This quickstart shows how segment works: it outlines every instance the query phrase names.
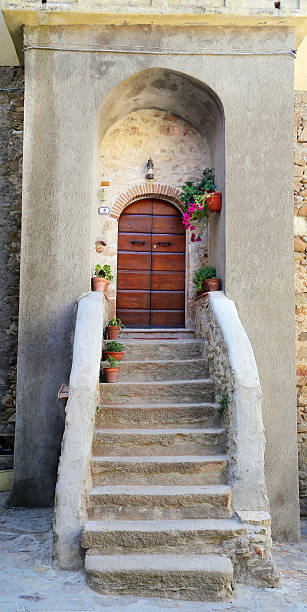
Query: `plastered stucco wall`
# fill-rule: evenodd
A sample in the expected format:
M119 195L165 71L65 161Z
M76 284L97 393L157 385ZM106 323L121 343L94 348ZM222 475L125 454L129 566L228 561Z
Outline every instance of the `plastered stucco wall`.
M205 168L211 166L211 155L207 140L192 125L171 113L155 109L145 109L130 114L113 124L104 137L99 150L99 181L110 181L110 186L102 187L104 200L99 205L111 207L116 198L134 186L143 183L146 179L146 163L150 156L154 162L155 182L180 188L186 180L199 181ZM96 220L95 239L103 238L107 244L102 254L97 254L95 250L93 256L94 267L98 262L102 265L106 263L110 264L114 278L108 290L110 316L115 316L118 221L104 215L97 215L97 205L95 201L93 213ZM192 280L194 270L203 264L207 255L207 235L205 231L202 242L192 243L190 239L190 230L187 234L187 320L187 325L191 325L194 292Z
M69 335L75 298L89 288L93 249L91 241L96 220L90 218L98 189L95 163L97 147L96 119L103 100L118 83L140 70L160 67L185 73L209 86L221 100L225 117L225 242L226 294L235 301L239 316L252 344L259 370L264 399L263 413L266 430L266 475L273 519L273 531L279 537L296 537L298 532L296 417L295 390L295 345L294 341L292 239L293 218L291 209L293 165L292 143L293 97L293 59L289 56L241 56L235 55L181 56L128 55L123 58L110 54L62 52L32 50L26 53L26 94L25 103L26 125L24 155L24 199L19 364L19 414L17 418L16 481L20 501L26 497L30 478L32 504L35 499L50 501L52 494L61 433L55 398L58 384L70 369ZM42 41L54 44L100 44L143 45L149 48L185 47L188 39L190 51L204 46L227 51L249 48L269 50L294 48L294 34L288 28L269 30L228 28L161 28L147 27L121 28L36 28L26 30L26 44Z

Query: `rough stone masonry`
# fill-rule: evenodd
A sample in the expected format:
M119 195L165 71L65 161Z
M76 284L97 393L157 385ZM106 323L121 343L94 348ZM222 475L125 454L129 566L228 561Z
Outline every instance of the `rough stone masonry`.
M296 92L295 99L294 130L294 224L295 305L296 325L296 347L297 399L298 447L299 475L300 499L301 512L302 516L307 516L307 273L307 189L307 92Z
M14 422L15 405L18 316L19 270L21 223L22 160L23 134L23 106L24 74L23 69L14 67L1 67L0 72L0 266L1 270L0 281L0 400L1 404L0 417L0 433L6 431L9 424Z

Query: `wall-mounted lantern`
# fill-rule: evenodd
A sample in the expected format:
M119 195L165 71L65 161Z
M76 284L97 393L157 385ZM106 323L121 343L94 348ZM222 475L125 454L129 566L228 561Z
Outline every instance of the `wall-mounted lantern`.
M149 179L154 179L154 164L152 159L150 158L149 157L146 168L147 169L146 178Z

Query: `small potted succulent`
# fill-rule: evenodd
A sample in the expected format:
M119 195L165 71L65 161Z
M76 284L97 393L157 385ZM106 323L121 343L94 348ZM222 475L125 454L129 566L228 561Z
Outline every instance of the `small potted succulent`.
M115 340L117 340L119 336L120 331L124 326L119 318L114 318L110 319L106 328L108 339Z
M219 278L216 278L216 271L215 267L209 266L204 266L194 272L193 280L194 286L198 296L205 292L216 291L220 289L221 281Z
M106 360L109 364L109 366L103 368L104 378L106 383L115 383L117 380L118 375L119 367L118 368L119 361L110 356Z
M110 265L105 264L103 267L98 263L95 268L95 274L92 280L93 291L95 291L107 293L108 286L110 281L113 280L113 275L111 274L111 270Z
M106 343L105 349L103 353L103 358L106 359L109 357L113 357L115 359L119 361L121 361L122 358L124 353L124 345L114 340L113 340Z

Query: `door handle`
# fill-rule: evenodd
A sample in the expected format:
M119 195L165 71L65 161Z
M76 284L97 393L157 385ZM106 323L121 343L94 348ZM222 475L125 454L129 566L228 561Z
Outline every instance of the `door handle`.
M171 246L171 242L158 242L157 244L160 246Z
M131 244L137 244L144 245L147 243L144 241L137 241L133 240L132 242L131 240Z

